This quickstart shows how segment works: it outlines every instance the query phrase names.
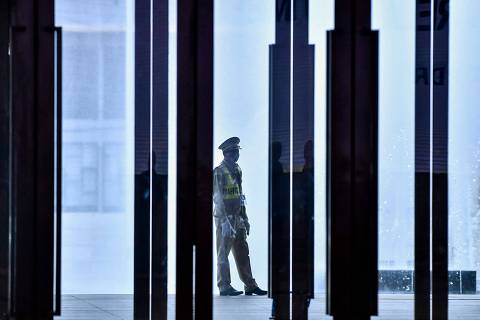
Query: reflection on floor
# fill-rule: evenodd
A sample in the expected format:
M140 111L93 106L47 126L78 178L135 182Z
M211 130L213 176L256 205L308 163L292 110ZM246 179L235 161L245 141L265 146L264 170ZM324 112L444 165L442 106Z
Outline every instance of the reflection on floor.
M64 295L62 303L62 316L55 319L59 320L133 320L133 295ZM215 296L214 301L214 319L219 320L225 319L230 320L261 320L268 319L270 312L271 300L264 297L251 297L241 296L232 298ZM380 316L372 319L387 320L413 320L413 295L380 295ZM461 296L451 296L450 305L450 320L472 320L480 319L480 299L479 295L471 296L463 295ZM312 302L310 309L310 319L332 319L325 315L325 309L324 296L320 296ZM169 312L168 319L174 319L175 296L169 296Z

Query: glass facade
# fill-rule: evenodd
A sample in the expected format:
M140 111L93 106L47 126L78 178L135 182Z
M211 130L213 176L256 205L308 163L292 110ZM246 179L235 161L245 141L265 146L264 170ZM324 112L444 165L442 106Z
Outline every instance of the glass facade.
M467 270L476 272L478 280L480 269L480 252L478 248L480 226L477 221L480 217L479 187L480 165L480 135L477 129L480 112L477 102L480 96L477 89L480 81L477 76L480 65L476 53L480 48L480 43L474 35L480 29L480 25L470 11L480 6L470 1L466 7L455 2L451 4L450 15L451 19L450 52L450 81L449 142L449 218L450 222L449 235L449 269L454 270Z
M133 88L134 82L133 53L133 1L94 1L82 2L67 0L58 0L55 5L56 24L63 27L63 166L62 170L63 186L63 224L62 289L64 294L133 294L133 288Z
M412 271L414 266L414 129L414 114L415 102L414 98L415 58L415 8L413 2L407 5L404 1L372 1L372 29L380 30L379 79L379 228L379 270L399 270ZM403 289L411 292L412 287Z
M404 294L412 294L414 289L414 260L415 168L415 8L415 2L395 1L372 1L372 29L379 30L379 107L378 176L379 252L379 315L381 319L388 319L395 316L392 312L392 306L402 306L396 311L398 316L407 319L414 319L413 297ZM401 294L392 300L391 293Z
M325 76L327 69L327 31L334 28L334 0L319 0L310 2L309 39L309 43L315 46L314 71L314 112L315 132L314 138L315 144L315 152L314 156L315 162L315 184L314 188L315 192L315 254L314 274L316 299L315 303L319 303L324 304L324 295L326 291L326 194L326 154L327 132L326 128L327 80Z
M480 23L473 13L480 8L480 4L474 1L466 1L461 3L453 0L450 4L449 93L449 111L448 115L449 125L448 157L449 219L449 279L450 291L449 314L452 319L461 318L465 313L475 314L479 308L480 302L479 298L480 262L479 238L480 232L480 134L478 128L480 117L480 110L478 106L480 80L478 73L480 66L477 53L480 49L480 42L477 36L480 30ZM438 68L436 82L442 82L442 71ZM468 305L468 309L462 308L466 299L472 299Z
M275 12L275 1L265 1L260 4L256 1L228 2L215 0L214 59L214 148L214 163L217 167L223 160L222 152L216 148L229 137L239 136L241 148L239 164L243 172L243 190L247 199L247 210L251 226L250 246L252 266L257 283L263 287L267 287L268 227L268 146L269 64L268 45L274 42ZM232 285L237 288L243 288L242 284L236 273L232 271Z
M155 318L165 314L170 318L209 314L211 301L214 319L264 318L274 314L292 313L294 319L305 309L310 318L331 319L326 313L353 318L371 316L377 306L370 293L378 293L378 319L412 319L425 313L431 318L468 319L478 319L480 300L480 140L479 75L480 25L476 16L480 6L476 1L263 0L223 1L167 0L163 2L132 0L54 0L55 25L62 29L62 60L31 57L46 35L21 39L0 21L0 121L2 125L1 178L0 318L11 310L39 302L21 275L31 274L32 284L39 280L39 274L55 270L58 248L53 250L54 259L37 260L56 239L43 229L51 220L34 207L47 201L41 198L50 167L42 167L43 143L51 143L49 132L36 136L52 110L46 108L36 71L62 66L62 160L61 167L61 197L61 291L66 319L77 311L91 319L126 319ZM225 297L225 257L219 254L226 227L215 215L219 209L215 201L219 166L226 166L220 145L229 137L239 137L241 178L230 171L233 186L241 180L242 203L247 215L233 222L245 228L247 246L235 248L229 256L231 287L250 292L248 283L269 290L268 297ZM20 78L13 67L33 59L31 77ZM24 80L36 93L23 101L18 89ZM17 104L21 107L35 106L34 115L24 116L9 109ZM31 206L21 206L22 195L16 190L28 190ZM371 210L373 196L378 196L378 210ZM26 135L13 140L12 131ZM379 234L369 231L373 220ZM32 52L21 58L21 47ZM378 120L373 113L378 97ZM29 145L18 148L25 136ZM12 188L20 176L21 187ZM16 257L17 244L24 252ZM378 186L370 179L378 174ZM254 279L246 279L250 267ZM378 271L374 284L368 280Z
M242 171L242 185L246 200L246 211L250 225L250 233L247 237L252 274L257 284L264 290L268 285L268 161L269 85L269 44L274 43L275 13L275 1L221 1L214 1L214 146L213 155L215 168L223 162L223 151L216 149L227 139L235 136L240 138L240 157L238 163ZM218 223L214 228L213 254L214 258L213 279L214 296L219 295L219 289L227 279L223 265L219 261L220 257L217 245L223 240L216 229L221 227ZM234 259L234 255L230 253L230 264L231 286L238 290L244 290L244 283L240 280L239 273L245 266L241 259ZM227 300L214 298L214 319L223 319L228 316L226 307L232 303ZM265 318L269 315L268 305L262 312ZM219 265L221 270L216 269Z

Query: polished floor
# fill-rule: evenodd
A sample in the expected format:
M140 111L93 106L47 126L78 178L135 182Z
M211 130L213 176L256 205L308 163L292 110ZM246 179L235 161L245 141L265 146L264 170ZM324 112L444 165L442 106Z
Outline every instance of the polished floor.
M56 320L133 320L133 297L129 295L63 295L62 316ZM263 297L251 297L241 296L232 298L215 296L214 301L214 319L239 320L247 319L252 320L268 319L270 312L270 299ZM372 319L391 320L402 320L413 319L413 301L411 295L380 295L380 316ZM472 296L464 295L462 296L452 296L449 307L450 315L449 319L460 320L475 320L480 319L480 299L478 295ZM312 302L310 309L310 319L330 319L325 313L324 297L320 297ZM169 296L169 312L168 319L174 319L175 296Z

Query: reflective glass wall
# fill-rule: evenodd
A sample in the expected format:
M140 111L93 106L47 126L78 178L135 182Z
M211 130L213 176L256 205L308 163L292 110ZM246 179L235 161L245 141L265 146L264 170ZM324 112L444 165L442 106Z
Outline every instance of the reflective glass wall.
M239 164L243 172L243 188L247 201L247 212L252 231L248 238L253 275L260 287L266 288L268 279L268 173L269 109L271 84L269 58L269 45L275 44L275 0L260 2L215 2L214 51L214 145L216 149L225 139L234 136L239 136L241 145ZM325 281L325 245L326 241L325 226L326 110L326 31L333 28L333 0L310 1L309 43L315 46L314 66L315 140L315 191L315 212L314 289L316 294L311 316L324 315ZM233 255L229 255L233 288L243 290L244 285L238 276ZM256 308L267 315L270 311L271 300L262 300L262 304L245 301L245 308L250 302L253 312ZM220 318L225 307L238 302L222 299L215 302L215 315ZM216 249L214 244L214 293L218 295ZM214 166L221 164L224 155L218 149L214 151ZM289 161L287 156L283 170L288 173ZM303 147L301 151L292 156L303 159ZM277 10L277 17L283 13L281 5ZM287 128L283 134L288 137L290 133ZM289 150L284 150L285 155L291 154Z
M314 168L315 166L314 186L314 298L309 309L309 317L313 319L329 319L330 317L326 315L326 248L327 235L326 234L326 221L327 215L326 208L326 171L327 133L326 129L327 117L327 32L334 29L334 0L311 0L309 4L309 16L308 43L314 46L314 156Z
M268 135L269 77L269 44L274 43L275 11L275 0L262 2L254 1L231 2L227 1L215 1L214 58L214 146L218 147L226 139L233 136L239 137L241 147L239 163L243 173L243 190L247 199L247 212L251 226L251 233L250 237L252 266L258 283L265 288L267 284L268 230ZM232 285L237 288L244 288L236 272L232 272ZM214 163L217 167L223 160L223 153L217 149L214 153Z
M134 73L133 0L87 1L57 0L55 9L56 25L63 27L63 165L62 169L63 187L63 217L62 294L133 294L133 137L133 95Z
M372 29L379 30L379 104L378 177L379 253L379 316L383 319L398 317L413 319L414 306L413 301L414 240L415 152L415 1L374 1L372 3Z
M478 53L480 49L480 23L476 14L480 8L480 4L476 1L450 1L449 98L449 110L448 114L449 124L448 186L449 192L449 246L448 250L450 277L450 295L449 314L451 319L473 319L478 316L480 301L477 293L479 289L480 271L480 133L478 129L480 122L479 94L480 82L480 62L478 58ZM440 69L437 73L441 75Z
M269 45L275 42L275 0L263 1L252 1L214 1L214 152L214 167L221 165L223 158L222 151L216 148L226 139L235 136L240 138L240 157L238 163L242 171L242 185L247 204L246 210L251 228L247 241L249 246L252 274L259 286L266 290L268 283L268 162L269 90ZM239 303L231 300L218 300L214 299L214 311L216 319L222 319L227 317L228 304ZM244 290L244 283L240 280L235 263L234 255L230 253L231 285L238 290ZM214 297L220 292L217 283L217 268L216 229L214 225L214 271ZM265 316L269 315L269 306L267 300L262 312ZM243 301L248 312L251 301Z
M56 23L64 28L63 92L64 100L63 135L63 292L67 294L113 294L133 292L133 109L133 0L79 3L69 0L58 0L56 6ZM386 319L401 305L405 318L413 318L413 295L391 297L388 293L405 294L413 292L414 238L415 2L373 0L372 5L372 29L380 30L379 82L379 224L380 316ZM266 289L268 277L268 178L269 45L275 43L275 0L269 1L215 1L214 56L214 146L218 147L228 137L237 136L241 139L240 164L243 171L243 190L246 195L251 232L248 237L253 274L259 286ZM455 3L451 7L450 80L450 144L449 148L450 228L449 248L450 270L458 271L458 293L475 293L480 261L477 256L477 215L479 211L480 140L476 124L480 118L476 108L478 81L475 54L479 46L473 35L478 33L472 8L476 6L472 1L467 5ZM315 45L315 266L315 301L311 317L324 317L325 267L325 179L326 31L333 28L333 0L310 0L309 43ZM168 292L175 294L176 140L176 1L170 0L169 109L169 272ZM244 289L231 254L230 263L233 287L240 290ZM237 301L217 300L215 306L216 318L223 319L223 306L236 306ZM270 300L264 300L257 310L266 315L270 313ZM213 153L215 167L221 163L223 154L216 148ZM215 258L214 263L214 295L218 294ZM451 314L457 312L453 301ZM452 301L459 300L459 296L452 296ZM217 250L213 242L214 258Z
M403 1L372 1L372 28L380 31L379 64L379 198L379 270L413 270L414 264L414 143L415 118L414 114L415 106L415 9L414 2L408 5ZM404 289L411 292L412 287L405 283L406 287L397 289Z

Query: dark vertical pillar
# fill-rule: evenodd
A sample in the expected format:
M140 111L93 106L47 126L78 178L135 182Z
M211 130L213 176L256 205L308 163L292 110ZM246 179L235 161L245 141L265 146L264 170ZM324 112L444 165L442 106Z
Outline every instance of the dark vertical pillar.
M314 167L314 46L308 44L309 0L294 0L293 41L293 157L292 224L292 315L293 319L308 319L308 307L314 293Z
M151 117L150 99L151 71L150 57L151 45L151 24L150 17L151 11L150 0L135 0L135 7L135 161L134 234L134 320L150 320L150 202L151 192L150 188L151 180L151 154L150 145L151 131L150 127Z
M36 1L18 1L11 7L12 39L11 57L12 145L12 176L11 180L13 228L12 239L14 246L14 276L12 284L13 310L16 319L51 319L53 315L53 240L54 188L54 45L53 20L54 6L52 0L38 0Z
M195 171L196 183L195 202L196 206L195 255L195 319L213 319L212 283L213 279L213 252L212 248L213 234L212 226L213 216L212 208L213 186L213 107L213 56L214 0L197 0L196 57L195 85L196 95L196 136L194 141L196 153ZM189 188L185 188L181 191L186 192Z
M39 319L51 319L53 311L54 247L54 176L54 159L55 141L54 137L55 93L54 87L55 83L55 48L54 41L55 37L54 22L54 0L37 0L36 15L37 33L37 43L38 49L37 54L38 64L35 76L37 101L36 131L36 185L36 237L35 241L37 266L37 301L39 313Z
M10 296L9 298L10 275L10 183L10 112L9 85L10 67L8 49L10 35L9 28L9 1L2 1L0 4L0 318L6 318L9 312Z
M194 1L188 0L179 0L177 10L178 14L177 57L177 190L177 224L176 237L177 241L176 274L176 318L181 320L186 319L193 319L193 252L194 230L196 205L192 198L196 196L196 107L196 47L196 36L195 32L197 19L197 9Z
M152 88L153 92L152 111L152 229L152 293L151 318L155 320L167 319L167 310L168 250L168 47L168 0L158 0L153 2L153 26L152 30L153 42L153 79Z
M448 320L448 118L449 110L448 106L449 44L449 0L434 0L433 54L433 76L432 80L433 92L433 148L432 163L433 167L432 186L432 311L432 319Z
M177 247L177 271L176 290L177 294L176 315L177 319L192 319L193 315L195 319L212 319L212 180L213 158L213 0L178 0L178 12L177 87ZM195 292L193 292L193 273L195 269ZM192 256L195 251L195 260ZM195 308L192 307L195 300Z
M378 33L370 30L370 17L371 5L369 0L358 1L344 0L337 0L335 6L335 30L329 32L328 55L328 176L327 259L327 312L336 319L368 319L377 313L378 270L377 239L377 151L378 103L377 99L378 79Z
M291 25L291 0L276 0L276 21L275 44L270 45L270 80L269 141L270 148L269 153L269 292L272 299L272 315L277 319L289 319L290 315L290 169L290 107Z
M35 172L34 168L35 160L32 153L34 149L35 89L34 72L36 68L36 62L34 48L34 17L33 4L19 0L11 10L12 37L11 52L11 91L12 157L12 175L11 179L12 190L12 238L14 254L13 258L14 270L12 287L13 305L13 311L19 319L32 319L35 315L34 305L35 301L35 260L33 256L34 252L35 231L35 191L34 180Z
M430 116L430 77L431 69L430 65L431 53L431 0L416 0L416 39L415 62L416 68L415 91L415 275L414 279L415 297L415 320L430 320L430 314Z

